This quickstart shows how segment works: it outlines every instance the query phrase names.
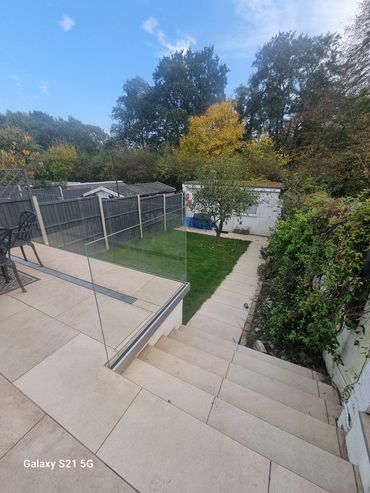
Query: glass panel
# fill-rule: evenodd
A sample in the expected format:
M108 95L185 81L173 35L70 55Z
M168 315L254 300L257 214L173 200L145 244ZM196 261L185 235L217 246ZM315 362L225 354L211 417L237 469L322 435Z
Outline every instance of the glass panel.
M153 319L163 306L167 304L182 287L186 279L186 232L183 226L183 208L173 209L165 215L159 214L135 225L86 244L86 253L88 257L91 277L94 288L102 333L100 338L105 342L108 356L118 357L113 350L120 352L124 350L128 342ZM148 210L147 215L154 215L153 210Z

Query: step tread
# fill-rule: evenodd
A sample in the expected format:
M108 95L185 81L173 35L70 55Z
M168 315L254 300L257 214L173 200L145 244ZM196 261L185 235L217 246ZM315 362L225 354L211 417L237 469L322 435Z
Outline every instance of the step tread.
M280 465L303 477L307 480L333 493L358 493L352 465L346 461L266 422L226 402L216 398L209 417L208 423L231 438Z
M238 343L242 332L242 327L238 328L228 324L224 322L219 321L197 313L190 320L187 325L196 329L216 336L226 340L232 342Z
M314 395L319 396L317 381L311 377L307 377L286 369L282 368L270 363L269 360L261 360L251 356L248 354L243 354L239 351L236 351L232 362L243 367L287 384Z
M154 347L156 347L183 360L222 377L226 375L228 369L229 363L228 361L205 352L201 350L190 346L171 338L161 337Z
M328 493L328 490L325 490L288 470L274 463L271 464L269 493Z
M217 395L222 382L222 377L202 369L195 365L194 365L154 347L148 346L140 353L139 358L152 365L170 374L175 377L185 381L213 395Z
M214 399L214 396L153 366L138 358L137 357L121 375L159 397L188 413L201 421L206 422L208 416Z
M283 369L286 369L290 371L295 372L299 374L308 378L313 378L313 372L308 368L301 366L262 352L249 348L245 346L238 345L237 349L238 353L261 360L261 361L265 361L272 365L275 365Z
M97 454L104 462L141 493L157 491L172 493L177 492L206 493L243 492L248 484L248 491L255 493L266 493L268 489L270 463L267 459L243 446L225 435L144 390L142 390L107 438Z
M220 346L234 350L236 350L237 346L237 342L229 341L225 339L218 337L215 335L195 328L188 325L186 326L181 326L178 331L188 334L193 335L204 340L212 342Z
M292 434L337 456L341 456L335 427L295 409L285 405L270 398L225 379L222 384L218 397L232 405L241 409L283 430Z
M231 361L234 354L234 350L220 345L216 343L206 340L186 332L187 331L173 330L168 337L193 347L214 355L227 361Z
M310 415L327 423L328 421L325 400L311 394L302 391L291 386L260 374L237 365L231 363L226 378L231 381L240 385L246 387L270 398L304 413Z

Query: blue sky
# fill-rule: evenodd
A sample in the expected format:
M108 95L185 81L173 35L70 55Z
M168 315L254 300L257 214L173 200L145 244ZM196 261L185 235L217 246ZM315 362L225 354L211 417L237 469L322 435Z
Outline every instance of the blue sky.
M70 114L86 123L96 124L108 131L111 124L110 113L125 80L139 75L149 81L160 57L177 49L200 49L206 45L213 45L221 60L229 67L227 95L231 95L239 84L247 81L252 69L251 65L257 48L280 30L293 30L315 34L330 31L343 32L344 25L355 13L358 0L188 0L180 2L175 0L7 0L2 1L0 21L0 112L39 110L65 118Z

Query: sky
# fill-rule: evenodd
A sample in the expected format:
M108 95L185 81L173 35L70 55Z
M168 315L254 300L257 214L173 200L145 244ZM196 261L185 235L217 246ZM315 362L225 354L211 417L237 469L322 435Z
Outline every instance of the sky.
M124 81L139 75L151 83L153 72L161 57L182 49L200 50L205 46L213 45L222 62L229 66L227 96L231 96L238 85L246 82L253 71L252 63L257 49L280 31L294 30L314 35L334 31L341 33L356 12L358 0L189 0L183 1L164 0L0 0L0 112L40 110L65 119L70 115L86 123L97 125L109 131L111 124L111 110L122 91Z

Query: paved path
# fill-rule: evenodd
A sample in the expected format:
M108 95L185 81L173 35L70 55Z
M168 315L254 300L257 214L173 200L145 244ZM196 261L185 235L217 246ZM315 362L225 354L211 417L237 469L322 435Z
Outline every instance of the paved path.
M189 327L207 329L215 335L220 335L226 333L231 334L234 341L238 342L240 338L244 324L248 314L248 310L243 307L246 302L250 305L255 293L257 287L258 277L257 271L258 267L263 261L260 256L260 249L267 244L267 239L264 237L249 235L243 235L232 233L228 233L227 238L246 240L251 242L246 252L242 254L231 273L227 276L208 300L206 300L197 312L190 320L187 324ZM199 230L192 228L188 231L210 235L214 232Z

